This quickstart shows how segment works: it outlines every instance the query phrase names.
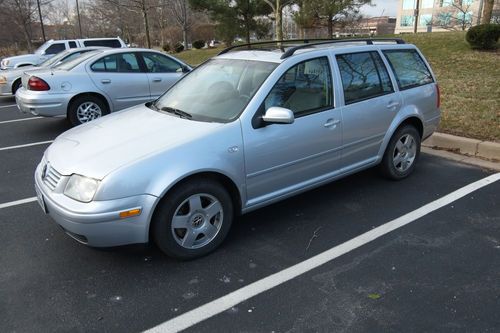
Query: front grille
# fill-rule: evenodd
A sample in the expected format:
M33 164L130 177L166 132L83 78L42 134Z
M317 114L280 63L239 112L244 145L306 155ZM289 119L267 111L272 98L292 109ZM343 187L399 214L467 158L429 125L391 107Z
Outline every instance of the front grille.
M48 163L43 167L42 172L42 179L45 184L52 190L54 190L57 186L58 185L62 175L56 170Z

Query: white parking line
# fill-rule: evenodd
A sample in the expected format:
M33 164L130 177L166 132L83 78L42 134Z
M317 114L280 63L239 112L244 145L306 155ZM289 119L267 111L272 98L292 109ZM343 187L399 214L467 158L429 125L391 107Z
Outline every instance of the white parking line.
M20 145L5 147L0 148L0 151L6 150L10 150L15 149L27 147L51 143L55 140L48 140L50 141L45 141L32 143Z
M5 108L14 107L12 106L17 106L17 104L13 104L13 105L0 106L0 109Z
M10 202L0 204L0 209L19 205L36 201L38 199L35 197L30 197L32 198L27 198Z
M12 120L0 121L0 124L3 124L17 122L25 121L38 119L42 119L44 117L30 117L28 118L16 119Z
M447 195L415 210L356 237L302 262L257 281L208 303L167 321L146 331L147 333L160 332L177 332L185 329L223 312L240 303L288 281L312 270L334 259L412 222L465 196L483 187L493 183L500 179L500 173L497 173L463 187Z

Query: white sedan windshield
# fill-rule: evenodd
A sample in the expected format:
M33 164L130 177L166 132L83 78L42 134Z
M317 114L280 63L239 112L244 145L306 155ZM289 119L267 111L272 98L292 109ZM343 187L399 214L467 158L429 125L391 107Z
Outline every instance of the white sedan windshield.
M184 114L188 119L205 121L228 122L238 117L263 82L278 65L274 63L256 61L225 59L213 59L196 69L175 85L154 103L153 107L161 111L165 111L180 115Z

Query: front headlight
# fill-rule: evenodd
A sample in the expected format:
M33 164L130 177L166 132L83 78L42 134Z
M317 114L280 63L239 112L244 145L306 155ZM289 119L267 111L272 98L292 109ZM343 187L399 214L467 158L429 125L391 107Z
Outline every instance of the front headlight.
M4 76L0 75L0 84L1 84L3 85L7 83L7 78Z
M100 181L94 179L79 175L73 174L70 178L65 188L64 193L67 196L78 201L85 202L91 202L97 190Z

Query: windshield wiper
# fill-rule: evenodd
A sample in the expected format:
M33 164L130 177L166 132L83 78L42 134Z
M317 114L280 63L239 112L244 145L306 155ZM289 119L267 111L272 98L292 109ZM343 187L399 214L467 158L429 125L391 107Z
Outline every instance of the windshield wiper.
M169 107L163 107L159 110L174 114L182 118L191 119L192 117L192 115L186 112L175 108Z
M150 108L155 111L159 111L158 107L156 106L154 102L148 102L150 103L146 103L146 106Z

